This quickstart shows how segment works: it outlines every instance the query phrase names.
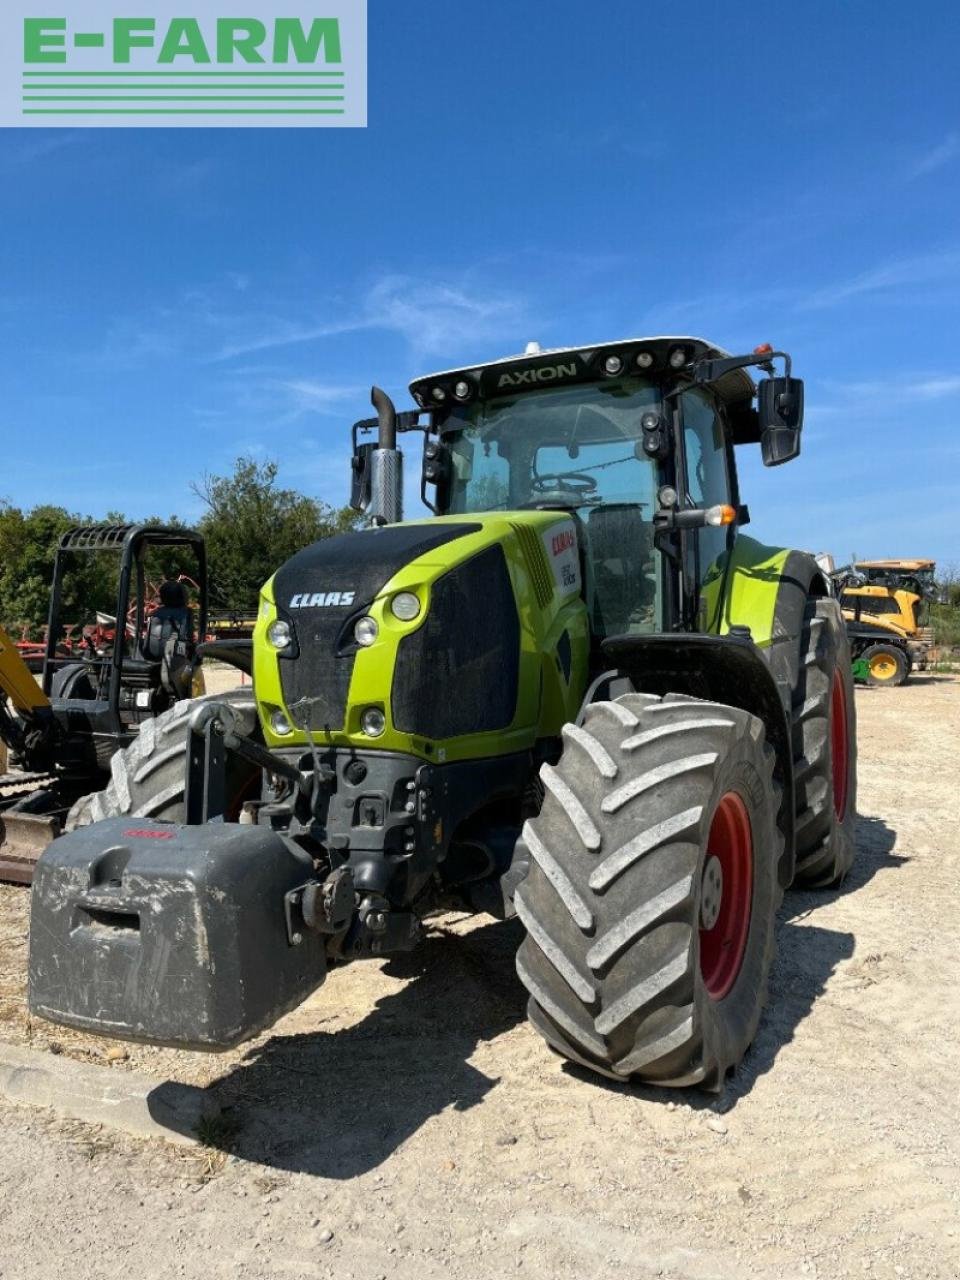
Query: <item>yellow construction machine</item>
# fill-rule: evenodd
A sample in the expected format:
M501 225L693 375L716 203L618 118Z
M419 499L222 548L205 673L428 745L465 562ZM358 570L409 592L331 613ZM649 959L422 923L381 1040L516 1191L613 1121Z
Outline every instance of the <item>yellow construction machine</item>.
M934 636L928 622L928 602L936 598L935 562L927 559L859 561L838 574L841 583L840 598L854 657L865 664L867 682L874 685L896 686L904 683L911 671L926 669Z

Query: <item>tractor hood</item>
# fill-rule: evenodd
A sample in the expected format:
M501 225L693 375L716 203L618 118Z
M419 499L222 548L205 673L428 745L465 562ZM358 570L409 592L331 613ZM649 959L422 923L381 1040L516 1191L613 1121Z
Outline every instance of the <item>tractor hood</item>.
M307 744L306 728L324 743L402 750L432 757L437 742L497 733L509 739L520 715L525 727L522 739L535 731L540 675L533 677L533 696L521 697L521 666L543 660L532 635L523 643L523 631L551 625L558 612L574 612L586 645L585 607L580 596L580 561L576 522L565 511L524 511L438 518L351 533L315 543L288 560L263 591L254 641L255 685L265 737L272 747Z

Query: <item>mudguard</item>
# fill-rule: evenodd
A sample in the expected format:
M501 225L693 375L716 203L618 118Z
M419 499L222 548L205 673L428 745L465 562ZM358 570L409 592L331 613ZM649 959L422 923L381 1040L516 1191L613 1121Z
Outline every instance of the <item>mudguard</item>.
M687 633L668 633L652 635L626 635L607 639L602 650L638 691L662 694L675 692L714 702L736 706L758 717L765 725L767 737L776 754L775 778L782 791L779 824L784 834L784 850L778 865L778 878L785 889L793 880L795 859L794 774L789 714L789 688L785 707L782 688L758 648L744 632L721 636Z
M801 552L768 546L740 534L728 556L708 570L702 587L702 598L706 611L706 631L716 635L728 635L733 627L747 627L753 642L767 663L780 688L785 707L789 709L789 692L796 686L799 674L800 645L805 609L810 598L830 595L821 570L812 556Z

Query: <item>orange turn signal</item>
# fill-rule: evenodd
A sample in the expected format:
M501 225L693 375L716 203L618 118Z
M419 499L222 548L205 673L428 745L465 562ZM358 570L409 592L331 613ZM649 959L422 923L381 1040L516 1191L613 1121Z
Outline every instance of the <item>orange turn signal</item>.
M737 511L735 507L727 504L714 506L706 511L706 524L713 526L726 526L734 523L737 517Z

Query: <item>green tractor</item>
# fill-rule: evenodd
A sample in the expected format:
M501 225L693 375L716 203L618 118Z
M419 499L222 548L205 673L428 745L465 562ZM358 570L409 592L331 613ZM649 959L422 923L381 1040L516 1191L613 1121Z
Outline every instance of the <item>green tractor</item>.
M373 526L304 548L263 587L253 643L254 690L183 704L143 727L136 743L114 759L111 785L76 805L67 834L42 855L33 890L29 1001L35 1015L103 1035L196 1049L221 1050L261 1032L320 985L331 965L414 948L426 917L454 903L501 918L519 917L526 932L516 961L534 1027L564 1057L613 1078L718 1090L757 1032L774 952L777 909L788 885L835 886L854 859L855 721L850 653L839 608L813 558L747 538L735 467L736 447L758 445L768 467L799 454L804 392L785 354L766 347L735 357L699 339L677 337L542 351L418 379L410 388L419 409L399 414L383 391L372 393L377 416L354 427L353 498ZM398 435L423 433L421 496L434 515L401 523L402 463Z

